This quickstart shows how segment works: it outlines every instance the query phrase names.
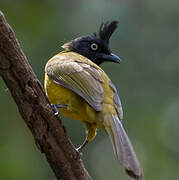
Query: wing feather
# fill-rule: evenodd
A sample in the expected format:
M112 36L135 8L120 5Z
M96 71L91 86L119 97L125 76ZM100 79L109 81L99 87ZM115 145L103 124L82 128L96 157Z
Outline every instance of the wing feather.
M65 87L73 91L86 100L90 106L91 106L97 111L101 111L102 109L102 103L104 99L104 92L102 86L102 84L104 81L101 75L102 71L100 68L97 68L91 64L86 63L88 62L83 62L76 60L76 62L72 56L71 60L68 56L61 55L63 56L57 55L48 62L45 71L50 78L56 83Z
M123 118L123 111L121 101L119 95L117 94L117 90L114 84L110 81L110 86L112 89L114 93L114 98L113 96L114 101L114 105L118 115L118 116L121 121Z

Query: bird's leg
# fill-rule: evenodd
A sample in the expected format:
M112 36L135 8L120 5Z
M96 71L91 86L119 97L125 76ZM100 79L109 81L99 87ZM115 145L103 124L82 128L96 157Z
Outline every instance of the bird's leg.
M87 145L89 141L86 139L76 150L80 156L82 156L82 152L83 148Z
M56 117L59 113L59 109L57 108L67 108L67 105L53 104L51 104L55 112L54 114Z
M80 156L82 155L82 151L85 146L96 136L96 124L93 124L83 121L83 125L84 125L86 130L86 134L87 136L85 140L82 144L82 145L77 148L76 150Z

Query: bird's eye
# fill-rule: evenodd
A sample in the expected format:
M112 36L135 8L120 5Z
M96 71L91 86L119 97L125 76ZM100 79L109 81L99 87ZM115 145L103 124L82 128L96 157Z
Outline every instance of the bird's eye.
M98 45L96 43L92 43L91 45L91 49L95 51L98 49Z

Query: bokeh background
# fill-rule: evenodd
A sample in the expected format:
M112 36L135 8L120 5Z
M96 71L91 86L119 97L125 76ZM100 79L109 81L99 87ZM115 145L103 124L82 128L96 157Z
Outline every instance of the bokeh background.
M116 85L123 104L124 114L124 125L133 144L142 166L147 180L167 180L179 178L179 105L179 12L179 0L145 0L141 1L133 0L77 0L73 1L65 0L57 1L59 0L0 0L0 9L5 15L9 23L13 28L22 48L39 79L43 84L44 74L44 67L48 59L60 51L62 44L76 37L83 35L90 34L98 30L101 22L112 20L119 20L119 26L117 30L113 35L111 39L111 48L115 54L119 55L123 61L120 65L109 63L102 65L102 67ZM21 118L9 91L0 77L0 180L48 180L55 179L53 174L44 156L39 151L35 145L31 134ZM114 156L111 144L106 134L99 130L96 139L88 145L83 154L82 158L89 172L94 180L106 180L110 179L117 180L129 180L119 163ZM85 136L84 129L80 122L75 121L62 117L64 124L73 143L77 146L84 140Z

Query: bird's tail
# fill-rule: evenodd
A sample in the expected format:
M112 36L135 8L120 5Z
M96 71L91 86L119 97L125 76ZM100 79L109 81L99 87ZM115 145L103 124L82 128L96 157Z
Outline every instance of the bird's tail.
M109 135L112 142L113 148L114 151L117 157L120 161L128 175L135 179L140 180L144 180L143 172L135 153L131 143L124 129L122 124L117 115L108 114L105 118L105 122L104 120L106 130Z

